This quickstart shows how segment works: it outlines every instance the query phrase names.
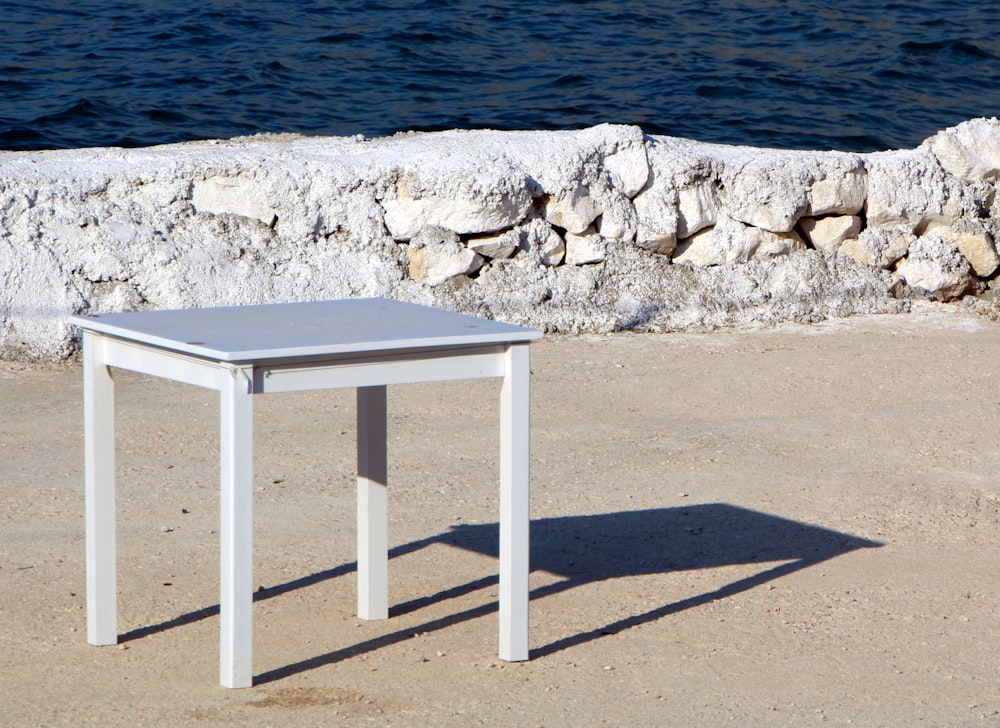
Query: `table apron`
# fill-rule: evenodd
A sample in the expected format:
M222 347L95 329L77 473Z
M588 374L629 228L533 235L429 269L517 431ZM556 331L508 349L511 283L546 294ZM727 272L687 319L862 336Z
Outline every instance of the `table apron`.
M98 334L90 334L103 341L103 365L114 367L219 391L223 385L222 375L229 375L233 367L217 361L203 359L171 351L148 346Z
M376 353L333 358L253 363L248 362L234 363L205 359L99 334L87 333L87 337L101 340L104 365L220 391L230 377L239 376L253 368L252 393L274 393L312 390L502 377L508 375L505 354L509 346L528 346L519 343L398 352Z
M268 365L254 367L254 393L272 393L352 387L362 387L482 378L504 377L507 373L505 355L506 345L399 353L346 360Z

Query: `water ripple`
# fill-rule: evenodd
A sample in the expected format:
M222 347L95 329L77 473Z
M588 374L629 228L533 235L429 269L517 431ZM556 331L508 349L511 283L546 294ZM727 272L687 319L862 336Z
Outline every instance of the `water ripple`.
M776 0L651 1L538 0L529 6L509 0L268 0L181 0L134 3L123 0L5 2L5 32L0 37L0 148L21 149L110 145L133 146L270 131L377 136L401 130L464 127L563 129L607 122L640 124L647 131L719 142L795 148L869 150L913 146L938 129L975 117L1000 115L1000 5L995 0L890 2L886 0L843 0L835 6L808 0L791 6Z

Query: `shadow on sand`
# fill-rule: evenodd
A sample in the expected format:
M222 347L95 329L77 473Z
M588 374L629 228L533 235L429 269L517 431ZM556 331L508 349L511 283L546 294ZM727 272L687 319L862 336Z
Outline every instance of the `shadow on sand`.
M531 527L531 567L562 578L558 581L532 590L532 601L592 583L641 575L662 574L727 566L760 564L766 568L716 589L561 638L531 650L532 658L542 657L688 609L733 595L858 549L877 547L879 543L832 530L726 504L707 504L690 506L532 520ZM409 639L416 632L432 632L497 611L497 605L491 602L289 665L256 676L254 684L267 683ZM445 544L496 557L499 527L495 524L456 526L436 536L393 548L389 557L399 557L434 544ZM390 617L405 614L497 584L496 574L392 607ZM356 563L349 563L259 591L253 597L259 601L355 572ZM133 640L217 615L217 604L121 635L120 641Z

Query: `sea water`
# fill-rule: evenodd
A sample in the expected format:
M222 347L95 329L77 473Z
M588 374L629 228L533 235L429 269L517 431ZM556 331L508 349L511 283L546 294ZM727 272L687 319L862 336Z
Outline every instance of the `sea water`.
M40 0L0 3L0 150L147 145L266 132L379 136L401 131L457 128L572 129L607 122L639 125L648 132L715 142L787 148L865 151L914 146L937 130L969 118L1000 114L1000 3L995 0L838 0L673 0L532 0L271 0Z

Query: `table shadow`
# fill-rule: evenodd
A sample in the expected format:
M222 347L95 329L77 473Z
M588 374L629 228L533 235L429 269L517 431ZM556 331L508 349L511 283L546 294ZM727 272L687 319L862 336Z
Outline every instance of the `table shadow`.
M878 547L883 544L826 528L728 504L718 503L598 514L539 519L531 521L531 569L559 576L560 580L531 590L532 601L586 585L613 579L742 565L761 564L762 570L707 591L580 632L573 633L531 650L531 658L543 657L688 609L737 594L858 549ZM414 633L432 632L498 611L494 600L484 604L386 634L257 675L253 684L268 683L410 639ZM495 557L497 553L498 524L458 525L442 533L393 548L389 557L396 558L440 543ZM390 617L406 614L496 585L498 577L494 573L390 608ZM356 563L348 563L258 591L253 600L260 601L355 572ZM218 604L121 635L120 642L136 639L218 615Z
M531 568L559 576L564 580L533 589L530 597L534 600L589 584L613 579L733 566L759 564L767 568L711 590L566 637L531 650L531 658L544 656L688 609L743 592L789 574L861 548L876 548L883 544L830 529L732 505L717 503L690 506L543 519L531 523ZM445 543L490 555L497 556L497 524L485 526L457 526L442 538Z

